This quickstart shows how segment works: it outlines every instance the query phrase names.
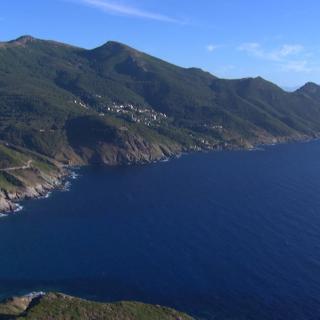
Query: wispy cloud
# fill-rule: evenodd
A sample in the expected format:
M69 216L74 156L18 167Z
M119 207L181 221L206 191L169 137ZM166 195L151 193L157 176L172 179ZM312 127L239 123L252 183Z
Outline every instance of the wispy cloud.
M233 72L236 68L236 66L231 64L226 64L228 65L222 65L217 68L215 72L219 75L223 77L226 77L230 75L230 72Z
M133 17L146 19L173 23L184 24L184 21L182 21L166 15L154 12L152 12L142 9L131 6L126 4L120 3L117 1L101 0L76 0L75 2L93 7L103 11L110 14L114 14Z
M273 61L281 61L284 59L288 58L290 56L296 55L301 53L304 51L304 47L302 45L296 44L293 45L285 44L273 50L266 50L258 43L253 42L251 43L245 43L238 47L238 50L243 51L253 56L263 59Z
M304 47L301 45L291 45L285 44L280 48L276 54L277 55L279 59L285 57L292 55L295 55L300 53L304 51Z
M213 52L222 46L220 45L209 44L206 46L206 50L209 52Z
M236 48L240 51L246 52L248 55L264 60L274 62L284 71L299 72L311 72L312 70L307 59L310 55L301 44L284 44L274 49L270 50L265 49L260 43L252 42L250 43L245 43Z
M311 72L313 69L310 67L309 66L308 61L304 60L300 60L294 61L294 60L292 61L288 61L281 65L283 71L303 72Z

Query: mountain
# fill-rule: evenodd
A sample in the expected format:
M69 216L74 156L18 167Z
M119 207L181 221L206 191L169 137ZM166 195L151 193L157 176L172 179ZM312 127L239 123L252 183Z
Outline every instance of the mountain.
M53 320L78 319L84 320L88 319L93 320L146 320L193 320L190 316L172 309L163 307L133 302L103 303L92 302L58 293L37 293L26 296L12 298L0 304L0 319Z
M309 98L319 101L320 97L320 86L314 83L310 82L309 82L295 92L304 95Z
M7 152L19 152L32 160L27 154L31 151L54 162L54 172L61 171L59 164L73 164L104 163L109 165L150 162L180 153L184 151L229 148L247 148L258 144L307 139L317 137L320 131L320 90L318 85L310 83L293 92L288 92L260 77L235 80L220 79L200 69L179 67L112 40L92 51L54 41L39 40L30 36L23 36L15 40L0 43L0 140ZM8 183L16 189L26 188L28 179L23 180L17 171L8 170L0 155L0 165L6 177L0 180L0 189L5 190ZM34 160L32 166L24 170L43 172Z

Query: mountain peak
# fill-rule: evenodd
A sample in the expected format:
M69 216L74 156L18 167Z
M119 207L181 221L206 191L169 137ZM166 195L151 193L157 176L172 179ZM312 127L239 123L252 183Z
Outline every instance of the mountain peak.
M304 90L319 90L320 88L320 86L317 84L313 82L307 82L307 83L299 89L302 90L300 89Z
M16 39L6 42L0 42L0 47L6 47L11 45L16 46L24 46L28 44L33 42L38 41L37 39L29 35L25 35L20 37L19 37Z
M320 96L320 86L317 84L313 82L307 82L306 84L297 90L295 91L298 93L299 93L311 96L316 96L314 95Z
M30 35L24 35L12 40L4 42L0 42L0 48L17 47L25 47L30 44L34 43L41 44L58 47L66 47L76 49L82 49L75 46L51 40L48 40L38 39Z
M29 35L24 35L14 40L10 41L9 42L9 43L16 44L24 45L28 43L37 41L37 39Z
M139 51L131 47L120 42L114 41L109 41L107 42L101 46L95 49L94 50L94 51L101 50L107 50L116 53L122 52L122 51L133 54L138 54L139 52Z
M15 40L12 41L33 41L37 39L30 35L23 35L19 37Z
M127 48L128 46L120 42L111 40L109 41L108 41L102 46L116 47Z
M141 52L133 48L119 42L113 41L109 41L104 44L94 49L90 50L89 50L88 54L94 57L99 60L106 60L111 57L115 56L122 57L131 57L135 59L141 56L143 54Z
M283 89L268 80L267 80L260 76L256 76L258 77L250 77L244 78L237 80L232 80L240 85L242 89L246 89L245 88L253 90L261 90L266 91L274 90L279 91L279 90L283 91Z

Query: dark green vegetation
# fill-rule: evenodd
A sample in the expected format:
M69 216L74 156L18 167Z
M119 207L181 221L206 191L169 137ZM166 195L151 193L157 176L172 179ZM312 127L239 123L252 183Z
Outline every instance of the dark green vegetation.
M40 171L43 176L47 175L51 175L54 173L59 174L60 170L61 170L56 162L46 157L31 151L18 147L7 144L0 143L0 188L7 190L9 192L14 192L21 187L27 185L32 175L39 176Z
M261 142L268 142L316 136L320 130L320 86L309 84L293 93L288 93L261 78L236 80L222 80L196 68L185 69L175 66L116 42L110 42L93 50L87 50L51 41L45 41L26 36L10 42L0 44L0 138L36 151L61 161L84 162L102 162L113 164L122 162L147 161L184 150L220 147L227 143L232 147L249 145Z
M43 296L32 298L28 297L14 298L0 304L0 319L12 319L45 320L75 320L79 319L84 320L148 320L192 320L192 318L184 314L171 309L159 306L155 306L134 302L102 303L92 302L60 294L49 293Z
M109 42L99 48L87 50L56 42L34 39L28 35L10 42L0 43L0 140L15 147L22 147L65 164L105 163L110 165L148 162L177 154L183 151L229 148L247 148L260 143L273 143L291 140L299 140L317 137L320 131L320 86L310 83L293 93L289 93L261 78L250 78L238 80L223 80L196 68L185 69L163 61L116 42ZM0 167L13 166L26 161L29 156L13 154L5 150L0 151ZM2 173L0 188L17 183ZM35 167L41 170L45 165L41 160Z
M50 190L60 185L60 180L65 174L64 168L56 161L52 159L33 151L1 141L0 142L0 212L5 211L12 211L18 208L14 202L27 198L43 196Z

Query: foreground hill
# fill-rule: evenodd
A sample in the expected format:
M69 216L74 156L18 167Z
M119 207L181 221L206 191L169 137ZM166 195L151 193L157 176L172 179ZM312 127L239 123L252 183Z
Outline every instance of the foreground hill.
M197 68L181 68L116 42L109 42L93 50L88 50L53 41L40 40L29 36L24 36L15 40L0 43L0 142L5 148L7 144L23 153L34 152L60 164L73 164L102 163L110 165L150 162L175 155L184 151L229 148L247 148L262 143L272 143L318 137L320 132L320 87L310 82L297 91L290 93L259 77L236 80L223 80ZM39 173L37 179L43 177L43 170L33 160L31 168ZM28 183L16 176L16 185L25 185L17 191L23 193ZM12 166L0 154L1 167ZM0 189L7 192L6 179L2 178Z
M69 319L76 320L137 320L192 320L192 318L184 314L169 308L144 304L135 302L103 303L92 302L61 294L50 293L38 296L29 296L12 298L0 305L0 319L52 320L65 320Z

